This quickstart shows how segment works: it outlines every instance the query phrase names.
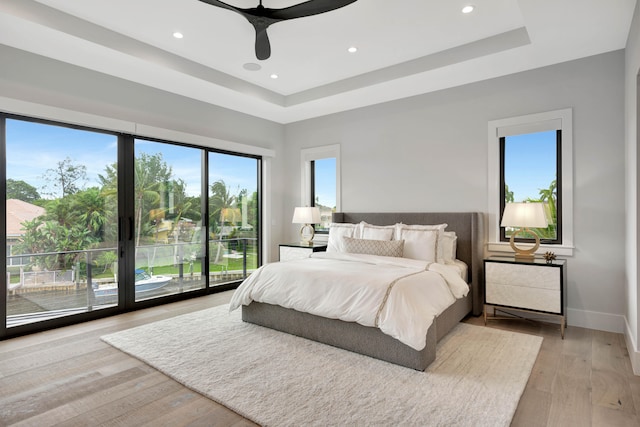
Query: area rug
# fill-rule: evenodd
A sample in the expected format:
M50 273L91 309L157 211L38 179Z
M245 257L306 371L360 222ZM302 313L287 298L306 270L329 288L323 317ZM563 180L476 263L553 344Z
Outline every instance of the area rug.
M437 358L424 373L262 327L242 322L239 309L229 314L228 304L141 326L102 337L105 342L145 362L188 387L222 404L250 420L265 426L351 425L382 426L509 426L540 348L543 338L461 323L437 345Z

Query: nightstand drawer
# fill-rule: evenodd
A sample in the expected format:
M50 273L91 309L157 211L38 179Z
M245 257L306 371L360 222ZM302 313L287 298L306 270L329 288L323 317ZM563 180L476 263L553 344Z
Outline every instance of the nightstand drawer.
M540 265L519 263L521 264L486 262L485 269L486 303L510 307L514 307L551 313L562 314L562 269Z

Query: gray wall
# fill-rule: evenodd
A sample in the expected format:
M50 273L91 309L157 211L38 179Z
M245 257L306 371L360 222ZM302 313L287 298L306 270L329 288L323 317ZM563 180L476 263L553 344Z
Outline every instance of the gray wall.
M167 92L46 58L9 47L0 45L0 96L84 112L106 117L247 144L272 149L279 148L283 138L283 129L282 125Z
M626 253L627 270L626 296L627 297L625 335L627 346L636 375L640 375L640 353L639 349L640 335L640 317L637 309L640 304L640 294L638 290L638 268L640 264L638 246L638 188L638 163L640 135L637 133L640 128L640 64L640 4L637 3L625 51L625 128L626 166L627 230Z
M625 302L625 275L624 252L625 226L623 92L624 52L618 51L610 53L415 97L287 125L285 134L287 170L292 174L290 182L300 183L299 149L337 143L341 144L342 180L342 209L346 211L444 211L455 210L487 212L487 122L492 120L573 107L574 137L574 255L569 261L569 323L622 331ZM284 212L292 212L300 197L300 187L294 183L284 201ZM295 227L288 227L286 239L295 239Z

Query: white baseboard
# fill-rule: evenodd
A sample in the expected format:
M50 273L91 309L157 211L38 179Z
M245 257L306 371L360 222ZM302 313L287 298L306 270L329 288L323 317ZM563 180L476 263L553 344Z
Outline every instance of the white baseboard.
M624 316L615 314L598 312L568 308L567 311L567 315L568 325L591 329L624 334L626 322Z
M638 351L636 343L626 318L625 316L625 329L624 334L626 346L629 354L633 371L635 375L640 375L640 351Z
M624 334L626 322L624 316L620 315L567 308L567 323L569 327L573 326L596 330ZM543 320L549 323L561 323L557 317L540 315L514 311L507 309L499 308L505 312L515 314L522 317Z

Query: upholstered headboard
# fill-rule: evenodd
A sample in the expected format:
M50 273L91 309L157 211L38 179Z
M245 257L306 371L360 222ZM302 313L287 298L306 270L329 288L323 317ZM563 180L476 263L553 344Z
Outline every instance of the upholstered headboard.
M428 213L430 212L404 213L387 212L383 213L363 213L341 212L332 214L332 221L338 223L358 223L362 221L375 225L390 225L398 223L411 224L439 224L444 223L448 224L446 231L455 231L457 236L457 258L465 262L468 267L468 275L473 297L473 314L478 315L482 313L484 301L483 265L484 251L484 227L483 214L476 212Z

